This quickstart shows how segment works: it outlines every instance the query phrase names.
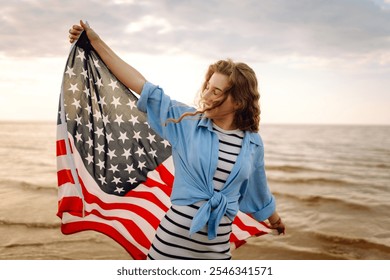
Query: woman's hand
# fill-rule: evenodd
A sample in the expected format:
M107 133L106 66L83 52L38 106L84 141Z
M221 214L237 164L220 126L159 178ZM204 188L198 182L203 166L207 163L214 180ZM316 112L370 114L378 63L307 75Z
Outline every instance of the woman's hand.
M85 29L87 36L91 43L99 39L99 37L95 31L89 27L89 25L80 20L80 25L73 25L69 30L69 39L70 43L77 41L81 34Z
M275 211L268 219L269 223L270 223L270 227L271 229L275 229L277 230L279 235L281 234L285 234L285 226L280 217Z
M279 235L281 234L285 234L285 226L280 217L279 220L277 222L273 223L272 222L270 227L271 229L275 229L277 230Z

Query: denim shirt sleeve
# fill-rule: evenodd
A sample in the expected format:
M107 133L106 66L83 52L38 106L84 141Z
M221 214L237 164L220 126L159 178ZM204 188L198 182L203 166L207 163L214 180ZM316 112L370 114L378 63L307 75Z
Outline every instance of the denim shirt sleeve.
M256 156L255 156L258 160L251 175L249 177L246 186L241 194L242 196L240 200L239 208L242 212L250 214L254 218L259 221L263 221L272 215L275 210L276 206L274 197L271 192L268 186L265 170L264 161L264 149L262 144L257 150Z
M151 128L163 138L169 141L173 147L180 138L181 129L181 125L167 122L169 118L177 119L184 113L190 111L194 111L195 109L189 106L171 99L169 96L164 93L163 89L149 82L146 82L143 87L140 97L137 103L137 106L140 111L147 113L148 118L148 122Z

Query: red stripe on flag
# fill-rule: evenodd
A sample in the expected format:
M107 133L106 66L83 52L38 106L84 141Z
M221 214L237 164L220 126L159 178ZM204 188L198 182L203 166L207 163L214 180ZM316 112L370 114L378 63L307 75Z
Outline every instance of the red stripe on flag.
M146 179L142 184L148 187L156 187L160 189L168 196L170 196L171 192L172 192L172 188L171 187L158 182L148 177ZM131 195L132 195L130 191L128 194Z
M81 217L82 215L83 207L83 203L80 197L63 197L62 199L58 201L58 209L57 216L61 218L63 213L67 212L75 216L77 216Z
M161 178L166 184L168 186L171 188L173 187L174 177L172 173L162 164L159 164L155 169L160 175Z
M230 237L230 242L233 243L234 243L236 249L237 248L238 248L243 245L247 243L245 240L242 240L238 239L234 233L232 233Z
M234 220L234 224L240 228L241 230L249 232L251 236L254 235L258 236L264 234L266 234L265 233L254 226L248 225L243 223L243 222L237 215L236 218Z
M124 247L129 254L135 259L146 259L146 255L135 246L131 243L118 232L115 228L105 224L97 222L87 221L80 222L74 222L67 224L62 224L61 229L62 234L71 234L87 230L94 230L106 235L110 237Z
M56 155L58 156L62 156L67 154L66 145L66 143L64 139L61 139L56 141ZM72 147L70 139L68 139L69 141L70 153L73 153Z
M145 199L153 203L164 211L168 211L169 208L159 199L153 194L148 192L141 192L135 191L131 191L126 194L127 198L128 197L140 198Z
M59 139L56 143L56 152L57 156L61 156L66 155L66 144L64 139L60 140Z
M71 140L68 138L70 150L73 155L73 149Z
M267 234L267 232L259 229L253 225L247 224L242 221L239 217L240 216L236 216L233 222L234 225L238 227L238 229L234 230L233 231L230 237L230 242L234 243L236 248L240 247L246 243L246 241L239 238L234 234L240 231L248 232L251 236L259 236ZM269 228L269 227L266 223L253 220L253 223L262 224L264 227ZM242 213L242 214L247 215L252 219L253 219L250 215Z
M67 169L62 169L57 172L58 186L60 186L66 183L76 184L75 183L74 178L73 178L71 170Z

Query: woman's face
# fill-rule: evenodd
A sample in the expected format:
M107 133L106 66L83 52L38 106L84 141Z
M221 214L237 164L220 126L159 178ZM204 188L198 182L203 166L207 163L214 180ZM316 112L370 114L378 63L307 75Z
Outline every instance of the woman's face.
M203 99L205 108L211 108L214 102L222 100L224 97L224 91L229 87L228 76L218 73L214 73L211 77L203 93ZM217 124L232 122L234 115L236 106L233 102L232 97L229 95L225 101L219 106L211 110L205 112L205 116L213 120Z

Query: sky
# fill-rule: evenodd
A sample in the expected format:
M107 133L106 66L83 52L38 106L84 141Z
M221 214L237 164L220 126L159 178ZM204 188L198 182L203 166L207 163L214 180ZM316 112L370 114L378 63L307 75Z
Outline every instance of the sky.
M0 120L40 120L56 122L61 83L67 57L71 46L68 41L68 29L81 19L86 20L105 42L126 61L135 67L151 82L159 85L174 99L191 104L202 83L208 65L220 59L229 58L247 63L256 72L259 82L261 114L261 123L302 124L341 124L390 125L390 0L235 0L188 0L124 0L108 1L76 0L18 1L0 0Z

